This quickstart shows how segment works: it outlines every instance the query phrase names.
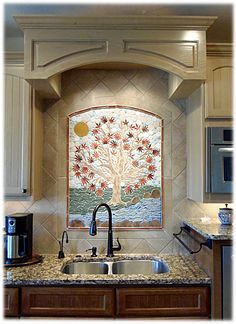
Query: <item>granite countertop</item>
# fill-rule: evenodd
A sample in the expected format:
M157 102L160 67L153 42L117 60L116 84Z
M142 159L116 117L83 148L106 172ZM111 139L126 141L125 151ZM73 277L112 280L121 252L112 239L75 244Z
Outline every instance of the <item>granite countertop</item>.
M219 222L215 221L213 221L210 219L205 218L201 218L199 219L185 219L184 218L183 223L187 225L194 230L207 239L216 240L232 240L233 238L233 226L231 225L223 225Z
M30 286L60 286L71 285L75 286L84 285L123 285L132 284L155 285L191 284L193 285L206 284L210 284L211 280L204 271L200 269L196 262L187 257L181 256L159 254L161 255L117 255L111 259L104 256L100 256L96 258L92 258L87 256L77 257L74 255L68 255L63 259L58 259L56 255L44 255L42 262L33 265L18 267L11 267L4 269L4 283L5 287ZM129 258L154 259L162 260L169 266L169 272L150 275L146 275L102 274L98 275L72 274L64 274L60 271L63 264L67 263L71 260L85 261L94 260L92 261L98 260L115 261L123 259L131 259Z

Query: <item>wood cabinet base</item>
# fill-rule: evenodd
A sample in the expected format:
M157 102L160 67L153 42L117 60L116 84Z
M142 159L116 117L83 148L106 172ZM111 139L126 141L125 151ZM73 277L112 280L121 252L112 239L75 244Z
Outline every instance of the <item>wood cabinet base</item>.
M4 315L7 317L15 317L19 316L20 312L19 307L19 289L17 288L5 288L4 291Z
M117 289L117 316L130 316L134 317L143 316L168 316L166 317L175 316L181 317L192 316L209 316L210 312L210 290L206 287L169 287L165 288L137 288Z
M71 288L67 287L63 288L37 287L32 287L28 288L22 288L22 316L89 316L100 317L113 316L114 308L114 293L113 289L97 288Z
M205 319L210 317L210 286L179 286L147 287L143 286L115 287L66 287L36 287L6 288L5 293L5 316L12 316L37 317L67 317L71 316L76 317L95 317L99 318L112 317L137 317L141 318L150 317L162 318L166 319L171 318L186 318Z

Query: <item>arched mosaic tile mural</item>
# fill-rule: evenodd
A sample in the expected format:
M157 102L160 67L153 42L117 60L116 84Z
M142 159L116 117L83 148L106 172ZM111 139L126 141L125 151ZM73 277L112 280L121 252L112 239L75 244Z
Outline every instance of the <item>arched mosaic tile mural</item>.
M67 221L68 227L77 228L86 228L90 225L93 209L100 203L106 203L111 207L113 216L113 226L117 228L162 228L162 212L163 191L162 180L162 132L163 122L159 116L143 110L125 106L102 106L94 107L73 113L68 116L68 163L67 182L68 186ZM106 227L108 223L108 214L101 209L97 214L97 227Z

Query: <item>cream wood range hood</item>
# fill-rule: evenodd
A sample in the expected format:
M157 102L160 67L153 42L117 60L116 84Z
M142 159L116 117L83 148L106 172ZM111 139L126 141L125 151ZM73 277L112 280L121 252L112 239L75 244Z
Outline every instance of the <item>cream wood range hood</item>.
M24 49L25 79L45 98L60 98L60 87L61 73L73 68L96 63L117 62L123 62L141 64L164 70L170 73L169 82L169 94L170 98L186 97L199 86L206 76L206 29L213 24L217 17L177 16L158 16L100 17L74 17L52 16L14 16L15 20L24 32Z

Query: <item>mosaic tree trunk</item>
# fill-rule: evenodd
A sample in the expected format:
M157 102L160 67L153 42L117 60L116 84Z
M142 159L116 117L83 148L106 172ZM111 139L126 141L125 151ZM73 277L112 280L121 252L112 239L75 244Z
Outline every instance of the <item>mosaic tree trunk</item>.
M113 190L112 193L112 197L108 204L112 205L116 205L123 204L121 197L121 177L119 175L115 175L114 178L112 185Z

